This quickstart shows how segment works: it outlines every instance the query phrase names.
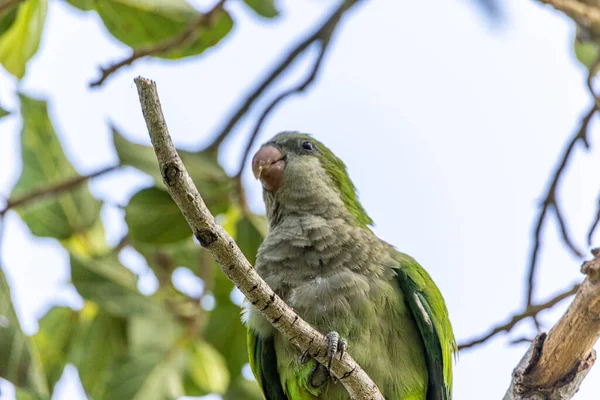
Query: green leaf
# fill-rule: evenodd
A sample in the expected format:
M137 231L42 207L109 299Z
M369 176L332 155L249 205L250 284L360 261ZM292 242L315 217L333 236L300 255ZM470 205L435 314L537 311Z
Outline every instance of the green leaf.
M242 323L240 318L241 308L234 304L228 299L226 303L221 303L217 302L216 308L210 313L204 336L205 340L216 348L225 358L231 379L236 379L241 373L242 368L248 361L246 328ZM220 275L225 275L221 271Z
M264 398L262 394L256 381L250 381L246 379L241 376L239 376L230 386L228 390L223 397L223 400L236 400L240 399L249 400L263 400Z
M151 298L140 293L137 288L137 279L131 271L118 262L115 256L108 256L100 258L83 258L71 254L71 266L72 282L79 293L83 298L94 302L109 314L117 316L127 316L154 312L160 306Z
M591 68L592 66L598 58L600 51L599 45L595 41L587 40L582 40L576 37L574 44L574 51L577 58L587 69Z
M32 339L23 333L15 310L13 305L7 280L0 267L0 376L17 386L27 390L33 395L44 396L50 396L38 351Z
M89 257L102 255L106 254L112 250L106 241L104 227L100 218L98 218L91 227L90 227L85 231L75 233L67 239L61 241L61 245L70 253L82 257Z
M235 238L236 242L250 263L254 265L256 258L257 251L262 243L267 232L267 223L265 217L247 213L236 223L236 234Z
M216 394L223 394L228 390L230 377L224 357L211 345L203 341L198 340L190 345L187 362L185 380L186 395L197 396L202 396L213 393Z
M275 0L244 0L244 2L259 15L263 17L270 18L278 17L279 13L275 7Z
M177 150L187 170L198 189L209 210L215 215L228 211L231 204L231 197L235 187L235 181L227 175L223 168L219 164L215 156L204 152L191 152L183 150ZM144 172L154 178L158 186L163 187L162 179L154 151L152 147L132 143L123 137L117 130L113 128L113 138L116 150L121 164L134 167Z
M156 156L152 147L133 143L129 141L117 131L117 129L113 127L112 129L115 148L121 164L131 166L151 176L155 181L157 185L163 185L162 177L159 170Z
M126 319L115 317L99 310L94 303L86 302L80 313L80 317L69 355L69 359L77 368L82 385L87 394L92 398L97 399L105 398L104 394L107 382L110 377L110 367L117 358L125 355L127 350Z
M264 217L242 212L238 207L231 207L229 211L223 215L222 225L226 230L235 240L247 259L253 264L255 260L258 248L266 235L267 225ZM234 287L233 283L224 274L216 263L214 263L214 286L212 290L218 305L219 303L230 303L230 294Z
M1 107L0 108L0 118L2 118L6 116L10 115L10 112Z
M51 396L47 395L41 395L37 393L33 392L29 390L17 387L15 388L16 400L51 400Z
M129 320L128 329L128 336L130 343L130 351L142 353L147 350L166 350L172 347L182 335L184 330L181 323L175 320L174 316L170 313L164 312L155 312L132 316Z
M211 288L218 306L222 304L232 304L230 300L230 295L234 287L233 283L225 275L220 268L218 264L214 261L213 266L214 271L213 276L213 284ZM225 230L235 239L237 244L238 235L237 231L238 225L242 217L242 211L238 206L233 206L222 216L221 223Z
M112 368L112 372L104 398L112 400L171 400L184 395L182 376L185 366L186 356L182 348L175 348L165 352L159 351L145 351L141 353L133 353L116 361Z
M216 301L216 307L209 315L209 319L205 329L205 340L214 346L225 357L232 381L236 379L241 373L242 366L248 362L247 353L247 340L246 329L240 318L241 308L233 303L230 298L234 285L225 275L217 264L213 262L214 268L213 280L211 289ZM229 234L233 236L245 255L251 260L255 259L256 251L266 232L266 223L263 217L243 213L240 208L234 206L229 209L227 213L223 215L222 224Z
M125 209L125 220L129 229L129 234L134 240L150 244L167 244L181 241L192 236L192 232L190 227L182 215L179 208L166 191L156 187L152 187L141 190L134 195Z
M68 3L74 7L79 9L83 11L87 11L94 10L95 6L96 0L67 0Z
M39 331L34 337L34 341L38 348L50 392L53 392L55 385L62 376L64 368L68 361L67 357L72 338L78 323L79 316L77 312L67 307L62 307L56 306L51 309L39 320Z
M8 72L20 79L25 75L27 61L35 54L38 49L45 20L48 3L47 0L28 0L19 6L16 18L5 32L0 37L0 62Z
M202 18L202 13L198 12L184 0L100 0L95 3L97 11L109 32L116 38L125 44L135 49L157 45L180 35L198 18ZM197 30L192 37L181 46L162 54L156 54L157 57L173 59L201 54L204 50L217 44L233 28L233 21L225 10L221 10L213 14L211 27Z
M216 307L210 314L205 330L205 340L211 344L225 357L232 381L236 379L241 373L241 369L248 361L246 328L242 323L240 317L240 307L231 302L230 297L231 293L234 288L233 284L220 269L218 265L214 263L214 277L212 290L216 301ZM241 249L250 260L254 259L258 246L262 241L265 221L260 217L244 214L236 207L232 207L224 216L223 226L236 240Z
M158 245L151 245L137 241L131 241L132 246L143 256L148 264L155 274L160 283L165 283L170 281L172 272L178 267L185 267L191 270L195 274L200 276L205 263L203 255L205 253L199 245L190 237L186 240L170 244ZM212 263L207 267L212 269Z
M19 5L21 5L17 2L0 13L0 37L11 27L16 19L18 13Z
M23 167L20 177L11 194L11 201L37 190L64 182L69 179L79 176L65 155L48 116L46 103L20 94L23 125L21 136ZM33 233L38 236L52 237L64 240L76 233L85 231L98 221L101 206L101 202L92 197L86 184L79 184L69 191L65 191L58 195L48 196L42 199L38 199L22 207L17 208L18 212Z

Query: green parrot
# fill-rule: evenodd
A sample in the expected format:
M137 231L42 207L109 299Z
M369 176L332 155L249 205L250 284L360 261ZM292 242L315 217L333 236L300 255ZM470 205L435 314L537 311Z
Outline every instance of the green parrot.
M331 359L348 348L353 357L379 387L384 397L389 400L450 400L452 395L452 358L457 349L445 302L439 290L427 272L413 259L377 237L370 228L373 223L358 200L355 187L348 175L345 164L324 145L310 135L294 132L281 132L263 145L251 161L254 174L262 183L269 231L258 251L255 268L272 289L300 316L319 331L326 333L329 345L327 354ZM330 364L322 365L292 345L247 301L243 315L248 328L248 344L250 365L266 400L349 400L349 394L329 371Z

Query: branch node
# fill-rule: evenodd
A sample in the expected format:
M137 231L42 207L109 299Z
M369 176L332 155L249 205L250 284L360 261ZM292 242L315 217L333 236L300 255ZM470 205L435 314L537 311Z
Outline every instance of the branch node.
M202 246L203 247L208 247L212 244L217 240L217 236L215 233L208 229L203 229L205 230L199 230L195 235L198 240Z
M587 261L583 263L581 268L581 272L589 277L590 280L595 281L600 278L600 253L599 249L595 249L591 251L594 256L594 259L590 261Z
M556 387L560 387L565 386L573 382L579 373L583 371L587 370L592 367L595 362L596 358L596 353L593 349L585 360L578 360L573 369L566 374L563 378L558 381Z
M181 170L179 166L176 162L168 162L163 165L161 169L162 173L163 181L167 186L174 186L181 177Z
M544 342L547 336L548 335L544 332L537 335L534 339L532 343L532 348L533 350L528 364L524 371L523 370L523 375L528 375L538 362L541 356Z

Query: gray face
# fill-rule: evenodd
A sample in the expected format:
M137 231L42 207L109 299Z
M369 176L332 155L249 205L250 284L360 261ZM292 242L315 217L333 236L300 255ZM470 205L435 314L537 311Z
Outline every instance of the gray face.
M304 134L283 132L279 134L263 145L254 157L252 166L255 175L262 183L264 190L264 197L268 218L271 226L278 224L288 215L311 215L326 219L349 215L339 194L322 164L323 156L322 152L327 151L322 144L308 135Z
M310 136L303 134L283 132L277 135L268 142L264 144L254 156L252 162L252 166L255 177L261 180L264 189L269 192L274 192L278 190L286 180L302 178L297 175L306 174L310 174L312 170L319 162L316 156L318 151L314 141ZM301 166L305 168L297 168Z
M305 155L315 155L318 153L316 142L310 135L292 132L283 132L278 134L264 145L269 145L279 148L285 155L296 155L300 156Z

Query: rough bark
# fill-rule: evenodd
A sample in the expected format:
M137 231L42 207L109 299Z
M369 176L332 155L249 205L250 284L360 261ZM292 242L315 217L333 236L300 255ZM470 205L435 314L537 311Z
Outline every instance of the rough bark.
M582 271L587 276L579 288L573 301L564 315L548 334L543 333L537 336L513 373L511 384L504 398L506 400L563 400L572 398L578 390L581 383L596 360L596 354L593 347L600 336L600 250L593 250L595 258L583 264Z
M290 342L298 347L302 352L306 351L320 363L326 364L328 360L326 356L326 338L297 315L261 278L244 256L232 237L215 221L186 170L172 143L161 108L155 82L138 76L135 80L145 120L157 158L164 183L201 245L211 252L225 274L240 290L246 297ZM376 385L346 351L341 359L336 357L332 366L332 373L338 377L353 399L368 400L384 400Z

